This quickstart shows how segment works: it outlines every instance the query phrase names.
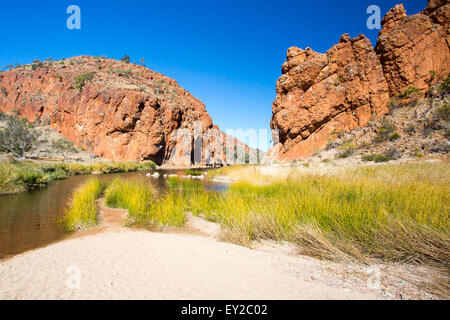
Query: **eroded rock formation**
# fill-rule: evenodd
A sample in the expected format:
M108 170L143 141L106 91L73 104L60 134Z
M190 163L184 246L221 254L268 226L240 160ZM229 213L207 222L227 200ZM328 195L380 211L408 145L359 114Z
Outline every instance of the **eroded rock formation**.
M426 9L417 15L407 16L402 4L390 10L382 21L383 28L380 33L376 50L364 35L351 39L347 33L341 37L340 41L324 54L318 53L309 48L304 50L294 47L288 49L287 60L282 67L282 75L277 82L276 89L277 95L272 107L273 114L271 128L279 130L279 142L268 155L277 154L282 161L305 158L323 149L330 141L335 133L366 125L372 119L376 119L388 112L390 98L401 93L409 87L416 87L424 93L432 83L447 77L450 70L449 33L449 23L450 7L448 0L430 0Z
M446 0L432 0L423 12L408 17L402 4L396 6L390 10L382 20L382 29L379 34L376 50L382 64L385 76L388 83L391 96L399 94L409 87L413 86L425 93L433 81L442 80L437 78L447 75L450 71L450 53L449 49L450 39L450 29L449 25L450 17L450 3Z
M348 130L358 126L365 126L370 120L372 115L379 116L388 111L387 107L389 100L388 87L382 71L382 67L369 40L363 35L352 39L346 34L340 38L340 43L334 46L325 54L315 52L309 48L305 50L293 47L288 50L287 61L282 67L283 74L277 83L277 96L273 105L273 118L271 124L272 128L279 130L282 147L280 156L289 160L308 156L319 150L322 146L326 145L332 132Z
M195 159L194 146L200 146L201 154L196 160L202 163L223 163L224 157L222 139L227 138L213 123L205 108L204 104L178 85L176 81L146 68L114 60L84 56L53 62L36 62L31 65L17 67L9 71L0 73L0 86L3 94L0 94L0 110L9 113L13 112L32 121L38 119L49 124L74 143L87 149L91 149L95 155L112 160L152 160L159 164L190 164ZM201 139L194 140L194 128L195 124ZM176 134L180 132L188 133L188 138Z

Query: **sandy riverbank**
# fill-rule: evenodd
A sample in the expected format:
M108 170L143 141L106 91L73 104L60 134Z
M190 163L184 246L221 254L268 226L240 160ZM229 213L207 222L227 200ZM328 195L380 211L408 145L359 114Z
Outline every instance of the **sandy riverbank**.
M296 250L287 244L258 243L251 249L216 240L218 225L190 215L185 227L171 233L158 233L122 227L127 211L105 208L102 198L99 202L102 222L98 227L75 234L67 240L42 248L27 252L0 263L0 299L398 299L433 298L399 278L394 278L384 273L383 268L380 274L370 273L366 267L332 263L294 254Z
M216 241L212 239L193 235L153 233L145 231L128 230L117 232L110 231L62 242L17 256L0 264L0 299L368 299L382 298L375 292L370 290L354 290L330 286L320 281L310 281L310 273L312 260L254 250ZM71 281L78 271L80 272L80 288L69 288L76 286L77 281Z

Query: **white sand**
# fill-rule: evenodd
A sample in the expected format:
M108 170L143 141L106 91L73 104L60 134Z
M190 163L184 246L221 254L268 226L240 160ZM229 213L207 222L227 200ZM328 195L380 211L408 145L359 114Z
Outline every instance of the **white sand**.
M311 259L254 250L195 235L154 233L136 230L125 230L118 232L109 231L66 241L22 254L0 264L0 299L351 299L380 298L374 291L341 289L326 284L319 280L310 281ZM73 269L67 269L74 265L80 272L80 288L69 288L66 283L74 276Z

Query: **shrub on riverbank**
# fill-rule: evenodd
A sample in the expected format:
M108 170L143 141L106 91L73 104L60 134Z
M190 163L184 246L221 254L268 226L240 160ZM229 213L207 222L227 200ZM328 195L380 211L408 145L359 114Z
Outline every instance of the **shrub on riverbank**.
M153 162L150 161L146 162L99 162L92 164L88 166L88 170L92 173L102 173L107 174L111 173L130 172L150 170L156 169L156 165Z
M105 202L108 207L119 208L128 210L128 223L131 225L144 227L150 229L158 229L166 227L181 227L184 223L184 206L180 199L170 192L166 195L159 197L154 193L150 184L140 181L125 181L121 179L115 179L108 187L105 194Z
M105 174L109 173L130 172L152 170L157 166L152 162L99 162L91 164L71 163L57 163L51 164L37 163L29 161L22 161L12 160L10 161L0 161L0 194L16 193L39 188L44 187L49 183L56 180L64 179L72 175L99 173Z
M16 193L39 188L46 186L49 182L60 179L65 179L69 173L58 166L45 165L41 166L25 162L15 161L2 161L0 164L0 194Z
M97 217L98 213L97 200L104 189L104 184L97 179L93 178L90 179L84 184L75 190L69 209L64 218L64 225L68 231L72 231L82 229L86 229L97 224Z
M15 193L20 192L25 190L24 186L18 182L19 178L19 169L15 166L11 165L6 162L0 162L0 194L11 193Z

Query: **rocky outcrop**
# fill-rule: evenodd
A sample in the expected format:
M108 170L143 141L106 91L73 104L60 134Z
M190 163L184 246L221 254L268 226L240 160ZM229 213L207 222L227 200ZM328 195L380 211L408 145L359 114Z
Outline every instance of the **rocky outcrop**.
M281 161L305 158L321 150L332 140L336 133L364 126L372 119L377 119L388 112L390 98L403 93L406 88L415 87L424 92L434 83L447 77L450 70L449 35L449 24L450 6L447 0L430 0L428 6L423 12L413 16L407 16L402 4L390 10L382 21L383 28L380 33L376 49L363 34L353 39L344 33L339 42L324 54L315 52L309 48L305 50L294 47L288 49L287 59L282 68L283 75L279 78L276 87L277 95L272 107L273 115L271 123L272 129L279 130L279 145L275 145L268 155L277 155Z
M287 61L282 68L283 74L278 81L276 89L277 95L273 105L273 117L271 123L272 129L278 129L281 143L280 154L281 160L289 160L308 156L319 150L328 143L328 139L333 132L347 130L360 126L366 125L372 117L379 117L388 111L387 107L389 100L388 87L378 58L369 40L363 34L353 40L346 34L341 37L339 44L335 45L325 55L315 52L309 48L305 50L293 47L288 50Z
M382 64L385 76L388 83L391 97L397 95L409 87L413 86L425 92L433 82L440 80L450 72L450 30L449 26L450 16L450 3L446 0L432 0L423 12L412 16L408 16L402 4L396 6L390 10L382 20L382 29L379 34L376 50Z
M0 73L0 111L14 113L33 121L37 120L50 125L73 142L100 157L113 160L152 160L159 164L191 164L195 160L199 163L221 163L225 160L223 141L226 137L213 123L205 108L204 104L178 85L176 81L144 67L109 59L84 56L51 62L36 62L31 65L19 66L9 71ZM195 156L194 145L199 151L199 156ZM194 129L197 137L194 142Z
M420 158L424 156L437 157L450 153L450 93L448 85L444 88L441 83L430 88L426 99L410 102L406 99L377 121L372 122L367 126L336 134L336 139L328 145L324 151L307 160L310 161L336 161L337 163L364 159L367 160L376 156L377 159L372 161L382 162L392 160Z

